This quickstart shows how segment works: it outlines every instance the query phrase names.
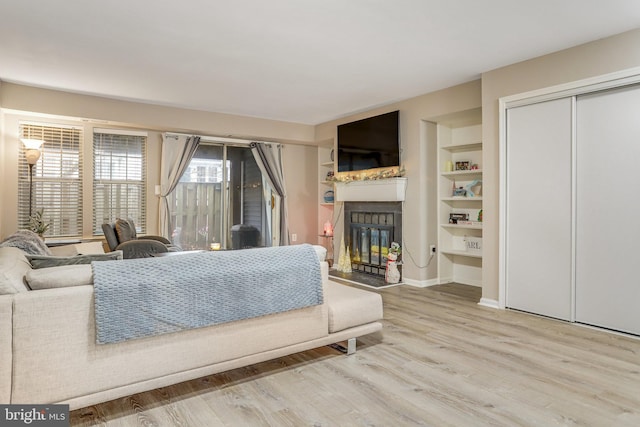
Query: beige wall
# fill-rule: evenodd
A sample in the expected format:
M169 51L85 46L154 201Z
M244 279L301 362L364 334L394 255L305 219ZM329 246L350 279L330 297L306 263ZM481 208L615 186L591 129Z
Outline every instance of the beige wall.
M5 130L4 121L4 115L0 113L0 164L3 170L5 169L5 145L4 128ZM3 174L4 173L0 173L0 178L2 185L0 185L0 200L4 201L5 200L4 186L5 188L5 178ZM5 236L3 224L4 224L3 217L3 210L4 209L0 208L0 238ZM3 84L0 80L0 94L2 93ZM0 95L0 111L1 111L2 105ZM4 206L5 202L2 203Z
M499 261L498 257L499 245L498 237L499 225L499 124L498 99L505 96L517 94L623 70L640 66L640 29L583 45L488 72L482 75L483 139L484 144L483 161L484 194L483 199L484 225L483 238L483 298L498 300ZM544 207L533 204L531 208L544 209ZM540 165L540 171L544 172L544 165Z
M403 273L405 281L418 285L424 285L438 277L435 257L429 264L428 244L437 244L436 199L437 195L436 164L436 143L432 127L426 126L425 123L447 114L479 108L481 104L481 84L478 80L410 99L380 108L318 125L315 137L318 141L336 138L336 125L400 109L401 162L405 168L408 184L403 216L404 237L403 242ZM336 242L340 241L343 217L339 216L336 228ZM336 208L336 216L341 210L338 204Z
M2 190L2 203L0 207L0 239L17 230L17 166L16 161L20 144L18 137L18 120L32 120L41 122L73 124L84 128L85 152L90 152L93 127L108 128L132 128L148 131L148 186L147 190L148 234L158 233L158 200L154 193L154 186L159 183L159 172L162 131L173 131L203 135L242 138L281 142L286 145L283 162L286 172L291 231L298 234L298 242L316 243L317 157L313 126L151 105L30 87L6 83L0 85L0 128L0 151ZM91 238L91 158L85 158L85 163L84 238Z
M286 187L289 201L288 205L289 232L297 235L297 241L292 243L304 243L317 244L317 232L318 214L317 209L318 187L317 174L318 164L317 147L313 146L289 144L284 146L283 157Z

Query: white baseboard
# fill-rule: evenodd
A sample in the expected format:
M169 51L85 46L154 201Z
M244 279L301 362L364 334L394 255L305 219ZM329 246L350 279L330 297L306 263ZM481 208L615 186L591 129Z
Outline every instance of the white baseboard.
M420 280L416 280L404 278L403 281L404 284L416 287L424 288L436 285L438 284L438 280L436 279Z
M479 302L478 301L478 305L491 308L498 309L500 308L497 300L486 298L481 298Z

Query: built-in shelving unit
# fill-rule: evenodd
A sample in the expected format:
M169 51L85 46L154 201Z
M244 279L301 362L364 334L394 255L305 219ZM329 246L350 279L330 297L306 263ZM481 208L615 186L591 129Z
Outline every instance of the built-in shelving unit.
M330 190L335 191L335 186L333 181L327 180L329 172L334 172L334 163L331 159L332 146L327 147L321 146L318 149L318 180L319 184L318 187L318 227L319 231L318 240L318 244L327 247L327 256L330 263L332 262L333 252L333 239L323 236L323 227L326 221L334 222L334 202L325 202L325 193Z
M442 121L438 121L437 131L438 147L438 261L438 269L439 283L455 282L482 287L482 176L482 135L481 114L478 110L470 114L465 112L458 117L451 116ZM466 215L466 219L459 220L451 218L451 214L462 216Z

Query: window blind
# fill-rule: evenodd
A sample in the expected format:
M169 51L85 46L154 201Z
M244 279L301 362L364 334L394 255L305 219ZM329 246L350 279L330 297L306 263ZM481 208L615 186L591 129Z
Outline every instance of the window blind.
M19 132L21 138L39 139L44 141L41 150L41 156L33 168L32 213L44 208L44 220L50 223L50 227L44 235L54 237L71 236L75 237L82 236L82 128L67 126L21 122ZM18 220L21 227L27 227L29 216L29 169L25 157L25 147L20 143L18 187Z
M146 233L146 134L139 132L132 132L104 129L94 129L93 151L94 169L93 192L93 230L95 236L103 234L101 227L103 223L113 222L118 218L131 218L136 224L137 232Z

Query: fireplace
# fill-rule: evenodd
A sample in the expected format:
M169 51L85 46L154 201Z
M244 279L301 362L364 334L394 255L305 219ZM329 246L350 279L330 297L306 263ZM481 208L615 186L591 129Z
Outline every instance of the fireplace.
M385 276L388 249L393 241L401 244L402 236L402 202L344 202L345 234L345 240L350 249L352 270L358 272L381 276Z

